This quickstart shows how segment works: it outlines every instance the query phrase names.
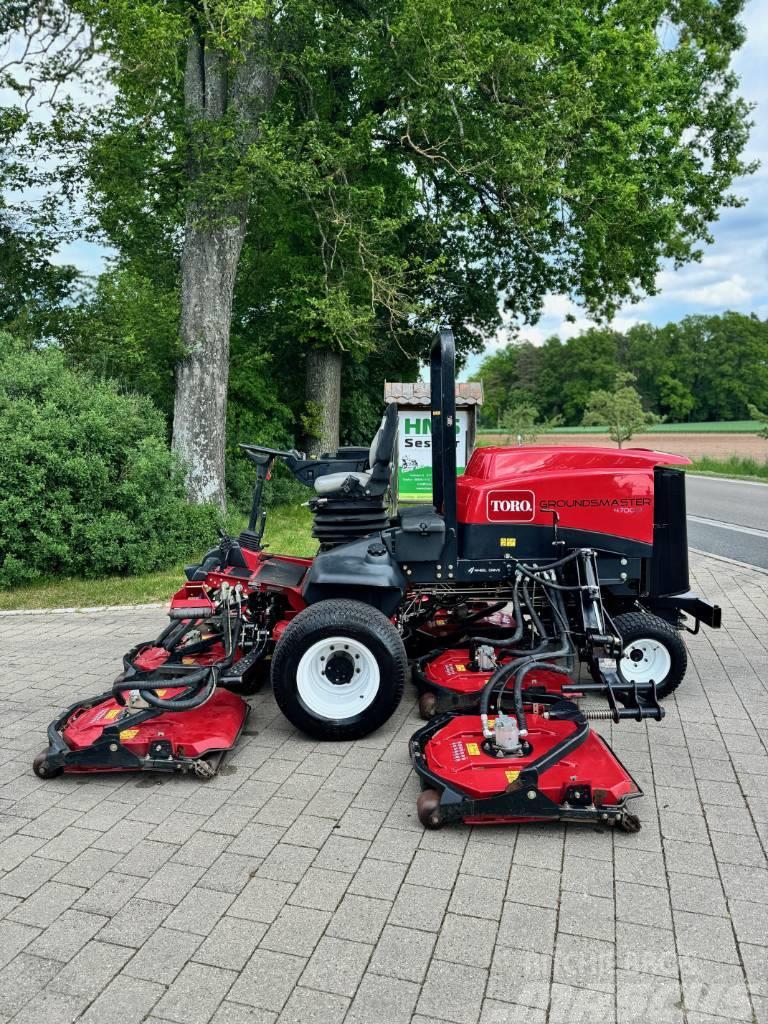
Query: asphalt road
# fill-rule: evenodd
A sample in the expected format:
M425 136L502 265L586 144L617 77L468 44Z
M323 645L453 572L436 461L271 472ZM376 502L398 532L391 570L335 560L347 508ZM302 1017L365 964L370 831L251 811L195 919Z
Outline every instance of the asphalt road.
M753 565L768 569L768 484L687 474L688 539L691 547Z

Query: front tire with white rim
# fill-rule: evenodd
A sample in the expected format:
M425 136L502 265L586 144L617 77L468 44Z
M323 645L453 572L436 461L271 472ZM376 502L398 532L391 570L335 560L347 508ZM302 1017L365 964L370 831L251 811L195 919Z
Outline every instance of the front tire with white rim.
M666 697L681 684L687 668L687 650L679 631L664 619L649 613L633 612L615 616L614 623L622 639L623 648L619 666L619 676L629 684L655 682L658 697Z
M401 637L394 625L383 613L361 602L343 599L329 599L310 606L299 613L286 628L276 646L272 661L272 686L278 706L293 725L314 738L345 740L361 738L380 727L394 712L402 696L407 668L407 658Z

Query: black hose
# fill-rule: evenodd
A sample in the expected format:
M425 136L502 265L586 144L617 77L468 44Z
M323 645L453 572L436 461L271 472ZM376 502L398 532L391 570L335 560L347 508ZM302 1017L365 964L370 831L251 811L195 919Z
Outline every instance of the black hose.
M535 669L544 669L564 675L569 675L568 670L564 668L545 661L538 660L531 664L521 666L515 674L513 693L513 705L518 724L518 730L527 732L527 717L525 712L522 694L523 682L526 676ZM500 709L503 692L503 686L499 696L499 707Z
M219 673L211 667L207 669L209 675L208 683L205 689L199 689L187 698L174 698L166 699L158 697L150 690L139 689L140 696L149 704L160 709L172 711L185 711L194 709L209 700L216 688Z
M513 610L515 622L515 629L512 635L505 640L501 640L475 636L469 638L468 642L472 645L477 646L487 644L499 649L507 649L513 646L521 639L523 631L523 622L520 605L519 589L521 580L519 576L516 576L512 597L513 601Z
M529 613L532 622L537 632L543 639L548 639L547 634L539 617L536 611L528 589L527 581L523 580L522 588L523 600Z

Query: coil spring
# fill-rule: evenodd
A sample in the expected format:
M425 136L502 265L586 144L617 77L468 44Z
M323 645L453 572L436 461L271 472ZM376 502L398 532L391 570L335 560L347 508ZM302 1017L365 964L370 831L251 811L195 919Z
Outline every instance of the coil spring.
M607 709L595 709L584 712L584 717L589 720L612 720L614 716L611 709L605 708Z

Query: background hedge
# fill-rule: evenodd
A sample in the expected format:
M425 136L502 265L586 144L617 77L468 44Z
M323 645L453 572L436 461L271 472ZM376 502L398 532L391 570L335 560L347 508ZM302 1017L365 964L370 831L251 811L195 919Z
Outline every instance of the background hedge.
M93 576L144 572L173 564L202 549L215 533L218 517L213 507L191 506L185 499L181 472L167 444L165 419L148 398L121 393L116 383L68 367L60 350L32 350L0 331L0 586L18 585L42 576L61 575Z

